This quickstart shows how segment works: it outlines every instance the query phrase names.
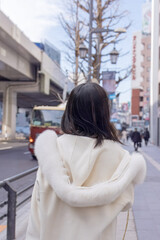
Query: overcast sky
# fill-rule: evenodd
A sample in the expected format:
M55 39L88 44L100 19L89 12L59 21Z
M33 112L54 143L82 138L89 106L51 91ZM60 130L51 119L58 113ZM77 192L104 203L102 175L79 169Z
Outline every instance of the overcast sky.
M65 57L63 53L63 47L62 40L64 40L64 33L61 27L57 16L61 13L65 14L64 4L62 0L0 0L0 7L3 12L29 37L31 41L37 41L39 42L45 39L49 41L62 51L62 62L62 68L65 68ZM138 30L141 30L142 14L142 3L146 0L120 0L121 5L121 9L129 11L129 18L132 22L132 25L130 29L127 33L126 41L120 46L116 46L117 50L122 49L127 51L131 51L132 41L132 33ZM130 87L131 89L130 81L131 77L119 85L121 86L117 89L121 92L125 92L120 95L120 101L125 102L130 100ZM131 54L130 54L122 59L123 60L119 59L116 67L119 71L119 69L125 66L126 62L131 64ZM67 69L63 69L64 71Z

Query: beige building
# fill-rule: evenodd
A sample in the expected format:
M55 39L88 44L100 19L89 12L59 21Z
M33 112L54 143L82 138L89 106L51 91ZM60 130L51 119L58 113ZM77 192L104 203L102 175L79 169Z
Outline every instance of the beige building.
M156 0L152 1L152 20L151 33L152 31L151 38L151 65L150 94L150 127L151 141L152 143L160 146L160 2L159 0Z
M150 35L146 36L143 36L142 39L143 49L141 53L143 57L143 60L141 65L143 68L141 75L143 79L142 84L141 82L142 90L140 94L140 105L141 109L140 114L140 118L145 120L145 122L149 121L149 114L150 96L150 72L151 54L151 39Z
M151 31L151 2L148 0L143 4L142 13L142 31L133 34L132 55L132 94L131 109L131 113L133 121L144 121L145 125L145 126L149 126L150 114L149 115L150 109L149 110L150 102L150 76L151 54L151 35L150 37Z

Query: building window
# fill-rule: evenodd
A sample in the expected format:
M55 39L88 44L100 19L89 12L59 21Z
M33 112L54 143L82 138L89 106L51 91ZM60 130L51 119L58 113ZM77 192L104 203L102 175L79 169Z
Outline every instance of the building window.
M150 92L150 88L148 86L147 91L148 92Z
M151 49L151 44L148 44L147 47L147 49Z
M160 46L159 48L159 60L160 58ZM160 68L160 60L159 62L159 70Z
M141 101L143 101L143 97L141 95L140 100Z
M160 13L159 15L159 27L160 25ZM159 34L160 32L160 27L159 29Z
M149 55L147 58L147 61L150 61L151 59L151 57Z
M143 107L141 105L139 108L140 112L144 111L143 110Z
M149 97L145 98L148 100L146 101L149 101Z
M147 71L148 72L150 72L150 68L148 66Z
M147 82L151 81L150 80L150 77L147 77Z

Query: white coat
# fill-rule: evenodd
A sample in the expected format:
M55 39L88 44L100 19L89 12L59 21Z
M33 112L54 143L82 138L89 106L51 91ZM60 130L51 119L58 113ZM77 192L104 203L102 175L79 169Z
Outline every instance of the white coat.
M121 138L123 143L125 143L127 139L127 131L123 130L122 133L122 137Z
M65 134L59 137L51 130L47 130L41 134L36 141L35 152L39 162L39 168L32 196L30 217L26 236L26 240L116 240L116 223L117 215L122 211L128 210L132 206L134 197L134 185L138 183L142 183L145 177L146 171L146 165L142 156L136 152L132 156L117 143L110 140L104 140L102 145L95 147L95 139L87 137Z

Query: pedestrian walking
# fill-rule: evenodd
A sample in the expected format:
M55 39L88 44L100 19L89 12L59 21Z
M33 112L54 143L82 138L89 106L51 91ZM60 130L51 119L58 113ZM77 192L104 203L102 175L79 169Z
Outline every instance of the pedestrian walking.
M122 135L121 139L123 143L126 143L127 139L127 131L124 129L121 134Z
M129 135L130 139L132 139L132 135L133 131L131 130L130 129Z
M147 128L145 128L145 130L143 134L143 136L145 143L146 147L148 145L149 137L150 139L150 134Z
M131 155L123 148L116 134L116 130L110 122L109 101L105 90L99 85L95 83L86 83L78 86L73 89L69 97L62 120L61 126L64 134L58 138L55 132L51 130L47 130L38 136L35 146L35 152L39 165L37 176L32 196L31 207L31 212L26 236L26 240L37 240L39 239L48 240L52 239L57 240L116 240L116 222L118 214L122 211L126 211L133 205L134 191L135 184L144 182L146 170L146 165L142 155L135 153Z
M135 130L132 134L132 137L131 138L134 144L134 147L135 151L138 151L138 147L141 147L141 143L142 141L140 133L136 130L138 129L136 127Z
M129 132L127 132L127 142L129 140L130 136Z

